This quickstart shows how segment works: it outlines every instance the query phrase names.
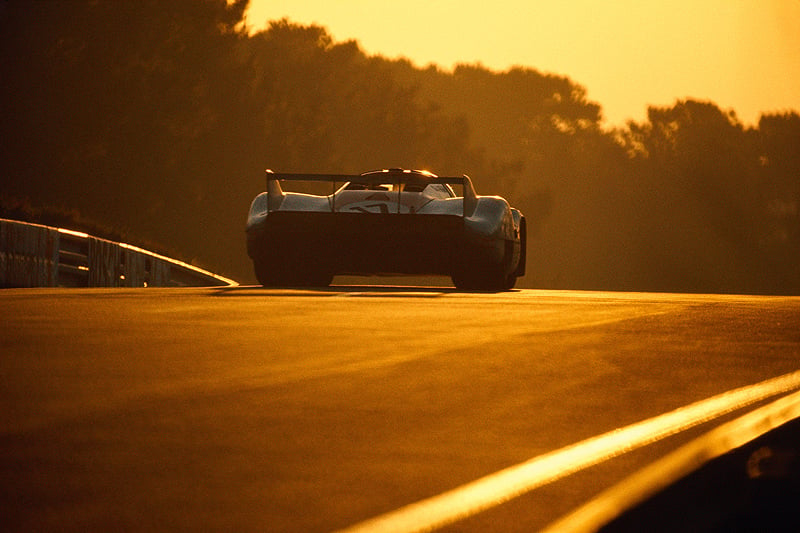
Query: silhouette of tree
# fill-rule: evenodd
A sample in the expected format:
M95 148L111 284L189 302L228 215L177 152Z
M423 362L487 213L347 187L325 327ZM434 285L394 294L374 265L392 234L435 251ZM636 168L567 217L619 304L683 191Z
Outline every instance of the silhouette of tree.
M758 125L758 176L763 189L762 197L765 209L765 228L761 236L761 244L768 261L763 270L774 283L771 288L773 292L791 291L800 294L800 266L797 260L800 255L800 150L800 116L796 111L781 114L766 114L761 116Z
M689 100L678 102L671 108L649 108L647 124L630 124L625 144L634 157L634 170L641 178L641 193L637 202L649 216L640 218L649 222L647 231L659 245L647 250L642 241L640 258L650 266L659 265L667 289L727 291L772 292L789 289L784 283L775 283L776 266L770 257L778 253L765 247L783 227L773 215L776 205L791 197L790 189L777 185L781 178L769 176L767 144L775 148L775 143L767 140L770 118L762 118L759 128L764 130L745 129L733 112L725 113L712 103ZM788 162L792 156L778 148L777 159ZM787 140L786 130L777 135ZM778 174L787 175L784 168Z
M191 240L193 227L164 220L192 210L186 207L196 185L207 176L196 176L197 154L202 154L226 110L230 92L226 80L232 47L242 36L236 30L246 2L228 3L224 0L181 0L165 4L157 1L137 2L9 2L3 20L2 66L11 81L3 87L3 100L14 103L3 123L3 138L14 139L3 154L3 173L10 177L9 193L34 192L41 202L69 205L124 226L134 226L160 240Z

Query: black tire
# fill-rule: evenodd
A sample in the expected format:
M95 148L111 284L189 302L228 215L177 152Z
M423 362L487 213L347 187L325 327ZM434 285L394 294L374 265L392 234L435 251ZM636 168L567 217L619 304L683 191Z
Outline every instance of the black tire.
M258 281L262 286L269 287L279 286L282 285L281 280L281 275L277 268L274 265L267 261L255 259L253 261L255 274Z
M506 281L504 286L504 290L508 291L514 288L516 284L517 278L517 276L513 273L511 274L510 274L506 277Z
M457 289L466 291L487 292L500 292L510 289L514 284L516 280L516 276L504 274L503 263L486 268L464 268L460 272L452 274L451 278Z
M459 271L452 274L451 279L458 290L489 292L500 292L510 290L515 286L517 278L516 271L511 270L511 264L514 242L506 241L503 259L499 262L477 261L462 266Z
M308 265L301 267L288 262L284 263L276 262L260 259L254 259L254 268L257 280L264 287L326 287L330 285L333 279L333 274L323 268Z

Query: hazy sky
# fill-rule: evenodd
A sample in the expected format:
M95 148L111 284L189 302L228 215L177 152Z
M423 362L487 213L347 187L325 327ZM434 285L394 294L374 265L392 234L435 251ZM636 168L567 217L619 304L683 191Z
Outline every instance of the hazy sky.
M761 111L800 110L800 4L800 0L494 0L252 0L247 21L253 31L264 28L266 21L285 17L302 24L316 23L327 28L336 41L357 40L365 52L390 57L406 57L420 67L433 63L450 70L455 63L479 63L496 71L518 64L546 72L564 75L586 87L590 99L600 103L610 124L621 125L628 119L644 120L647 104L672 105L676 99L690 97L714 102L724 109L733 109L745 124L755 124Z

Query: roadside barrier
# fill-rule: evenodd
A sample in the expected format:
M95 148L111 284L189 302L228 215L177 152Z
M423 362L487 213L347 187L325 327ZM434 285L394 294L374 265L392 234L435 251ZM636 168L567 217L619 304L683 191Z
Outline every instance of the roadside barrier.
M118 243L70 230L4 219L0 219L0 287L169 287L192 286L234 286L236 282L180 261L173 259L124 243Z

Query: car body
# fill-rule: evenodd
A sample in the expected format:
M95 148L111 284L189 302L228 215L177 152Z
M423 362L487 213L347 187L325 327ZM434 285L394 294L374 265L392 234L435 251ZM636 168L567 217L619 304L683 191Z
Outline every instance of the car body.
M264 286L326 286L339 274L372 275L449 275L459 289L497 291L510 289L525 272L526 254L526 224L523 214L499 196L477 196L469 177L439 177L426 171L389 169L366 172L359 175L322 174L284 174L266 171L267 190L256 197L251 204L246 229L248 254L253 261L257 279ZM332 185L330 195L283 191L282 183L299 181L328 182ZM463 195L455 194L460 186Z

